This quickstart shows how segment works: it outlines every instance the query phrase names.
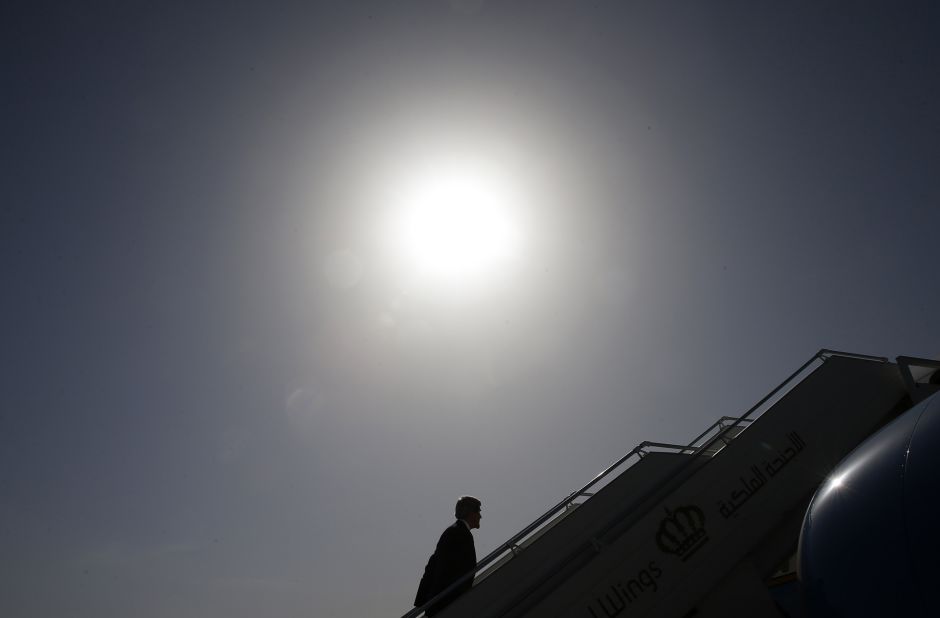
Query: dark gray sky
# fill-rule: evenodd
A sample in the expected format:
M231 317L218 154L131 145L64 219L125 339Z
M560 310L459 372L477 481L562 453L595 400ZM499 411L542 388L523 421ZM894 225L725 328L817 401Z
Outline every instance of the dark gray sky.
M930 2L425 2L5 2L1 10L0 296L0 614L21 617L385 617L406 612L428 556L460 493L480 495L486 509L476 549L485 554L642 439L687 442L717 417L741 413L821 347L887 356L940 353L936 252L940 213L940 5ZM512 215L525 242L515 260L469 282L456 277L428 284L396 263L384 236L396 183L456 160L497 170L514 184Z

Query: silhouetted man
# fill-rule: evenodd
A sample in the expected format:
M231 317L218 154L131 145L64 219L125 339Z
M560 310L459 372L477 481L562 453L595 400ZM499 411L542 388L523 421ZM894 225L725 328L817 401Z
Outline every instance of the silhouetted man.
M480 527L482 505L479 499L469 496L463 496L457 502L455 508L456 522L444 530L426 566L415 600L415 606L421 606L472 570L477 565L473 537L470 530ZM425 610L427 616L433 616L458 597L472 587L472 578Z

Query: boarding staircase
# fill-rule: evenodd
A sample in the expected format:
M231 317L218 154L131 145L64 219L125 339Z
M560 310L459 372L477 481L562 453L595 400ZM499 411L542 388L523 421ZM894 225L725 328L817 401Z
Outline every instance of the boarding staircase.
M548 617L609 618L616 616L780 616L764 583L794 551L806 505L827 472L868 435L911 405L916 385L909 367L914 359L899 357L897 365L883 358L821 350L744 415L719 419L687 445L643 442L483 559L462 581L474 577L474 587L436 615L442 618ZM402 618L421 617L424 608L415 608Z

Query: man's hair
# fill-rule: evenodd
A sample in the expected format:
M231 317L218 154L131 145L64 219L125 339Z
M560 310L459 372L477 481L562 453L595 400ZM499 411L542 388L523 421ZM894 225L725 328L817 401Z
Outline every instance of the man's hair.
M461 496L458 500L455 507L455 517L458 519L464 519L471 513L480 511L482 504L480 500L471 496Z

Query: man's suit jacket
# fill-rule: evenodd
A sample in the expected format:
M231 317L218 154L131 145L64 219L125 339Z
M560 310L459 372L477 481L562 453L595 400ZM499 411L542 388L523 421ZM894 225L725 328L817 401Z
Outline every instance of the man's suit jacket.
M476 566L476 557L473 537L465 522L458 520L443 532L432 555L427 564L415 600L415 606L421 606ZM432 616L445 606L472 587L472 579L460 586L453 592L427 610L427 615Z

